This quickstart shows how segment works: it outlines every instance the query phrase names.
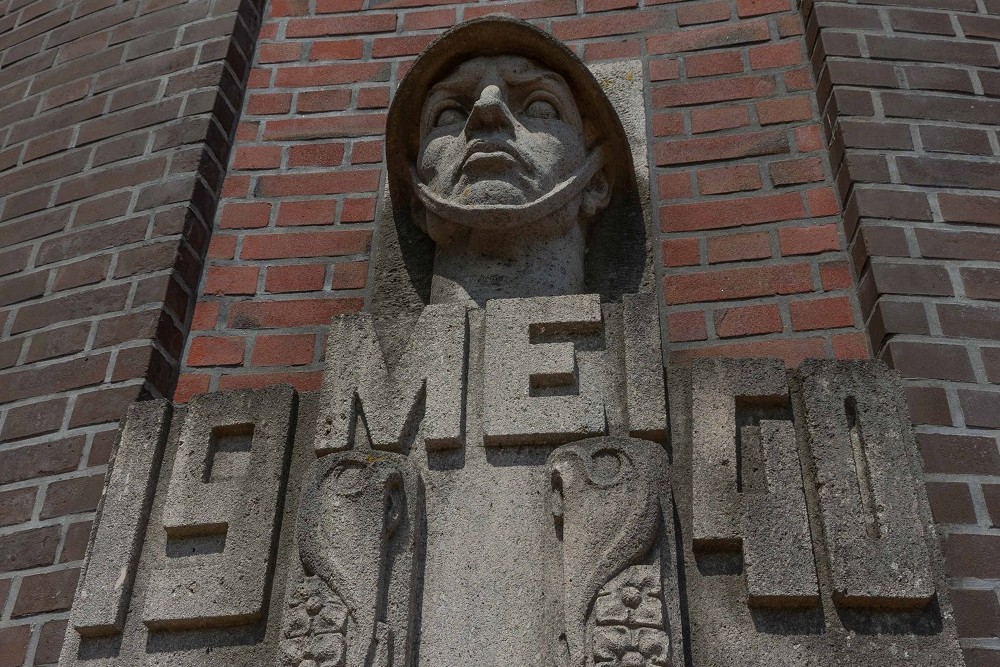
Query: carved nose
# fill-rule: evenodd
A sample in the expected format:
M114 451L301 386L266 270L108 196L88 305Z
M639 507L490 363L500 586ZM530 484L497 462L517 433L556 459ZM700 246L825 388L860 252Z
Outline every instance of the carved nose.
M489 130L512 130L514 120L502 96L500 88L495 85L488 85L483 90L478 101L474 105L467 121L465 128L466 135L476 132L481 132Z

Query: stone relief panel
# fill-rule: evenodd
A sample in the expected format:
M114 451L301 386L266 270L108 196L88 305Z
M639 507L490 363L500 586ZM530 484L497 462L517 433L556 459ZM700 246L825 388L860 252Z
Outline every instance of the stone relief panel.
M142 547L143 540L155 490L171 415L171 404L164 400L131 404L111 465L102 502L101 519L94 530L89 547L89 564L80 582L69 625L81 636L117 635L123 630Z
M197 396L191 402L169 484L162 523L167 535L167 558L150 579L143 618L147 626L154 629L237 624L259 619L263 612L269 584L278 515L289 449L295 394L290 387L277 387L259 392L243 391Z
M777 360L716 360L697 361L691 368L671 370L670 401L676 501L681 524L693 665L962 665L939 549L922 482L899 377L879 362L808 361L799 369L787 372ZM723 622L730 632L716 630Z
M126 425L60 665L126 666L434 667L531 665L555 667L782 665L961 665L934 536L897 378L877 364L808 364L795 373L770 360L707 361L672 371L668 430L659 311L651 283L643 76L637 63L617 63L592 72L567 48L536 27L509 17L489 17L460 25L427 48L401 83L388 117L389 200L379 231L376 288L370 312L334 318L321 392L300 397L288 386L204 395L171 416L165 403L135 408Z
M676 608L664 613L664 578L672 593L677 581L669 570L675 558L672 527L665 519L670 517L669 468L664 450L654 443L628 438L599 437L559 447L549 458L548 467L552 486L551 507L561 551L562 642L569 661L561 663L581 667L592 664L616 665L627 664L672 665L668 618L678 619Z

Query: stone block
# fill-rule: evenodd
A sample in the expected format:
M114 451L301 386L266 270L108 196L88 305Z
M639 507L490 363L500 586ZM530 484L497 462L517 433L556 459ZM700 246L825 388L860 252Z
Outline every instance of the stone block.
M663 364L659 317L655 294L630 294L623 297L623 313L626 408L629 436L664 443L667 434L666 403L663 378Z
M814 604L818 599L818 587L794 431L791 422L758 418L788 403L788 387L783 363L776 360L701 360L693 366L692 402L696 407L692 415L692 444L693 544L696 551L712 552L742 549L750 605L793 605Z
M124 428L112 462L89 552L86 570L80 582L71 616L71 624L82 637L119 633L123 628L160 468L172 404L164 400L134 403L130 406Z
M600 332L602 325L600 298L597 294L525 299L497 299L488 302L485 315L484 388L484 441L487 446L513 446L529 444L556 444L605 433L605 411L598 381L579 372L572 337ZM561 342L532 342L541 338L548 340L556 338Z
M801 366L803 399L812 460L816 471L817 492L832 574L835 600L842 605L860 607L917 607L929 604L935 592L922 516L928 515L926 497L914 459L917 448L910 426L900 378L880 362L831 362L809 361Z
M142 618L147 627L154 630L241 624L260 619L267 598L278 514L282 498L297 395L291 387L280 385L260 390L243 390L197 396L192 400L185 419L163 510L163 527L167 535L164 565L150 575Z
M339 316L333 319L327 350L316 449L318 454L348 449L360 437L375 449L388 450L406 449L420 427L426 446L431 449L450 448L460 445L462 433L462 408L465 370L466 306L462 304L430 305L423 310L398 360L386 359L377 337L372 316L367 313ZM421 401L424 408L422 425L416 421Z

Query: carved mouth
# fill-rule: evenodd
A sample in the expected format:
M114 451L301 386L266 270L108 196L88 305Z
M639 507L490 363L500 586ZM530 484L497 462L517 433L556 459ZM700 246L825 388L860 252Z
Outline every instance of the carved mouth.
M523 164L524 160L513 147L506 143L478 140L474 140L469 144L461 165L462 169L471 164L494 165L501 165L513 162Z

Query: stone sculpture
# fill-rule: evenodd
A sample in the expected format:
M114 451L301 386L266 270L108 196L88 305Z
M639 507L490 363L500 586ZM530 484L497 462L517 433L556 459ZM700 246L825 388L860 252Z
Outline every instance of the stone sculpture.
M378 280L370 311L335 318L331 324L322 390L301 395L285 386L207 394L171 410L165 401L131 409L109 480L60 663L61 667L216 667L660 667L929 665L959 667L961 658L898 378L874 362L809 362L793 372L774 360L706 360L671 371L671 438L668 432L659 311L651 288L645 216L629 207L642 200L645 125L639 70L625 62L606 67L598 79L571 51L544 32L514 18L492 16L462 24L429 46L402 81L390 110L386 145L392 220L380 225Z
M366 313L334 319L317 423L314 481L305 492L298 527L302 570L290 575L288 609L301 609L300 599L340 599L346 623L317 626L299 611L290 611L284 638L286 664L337 664L341 654L321 648L345 643L343 664L353 667L404 665L415 653L422 664L542 664L569 667L617 663L639 645L660 666L671 661L670 621L679 617L675 583L662 580L673 564L666 460L661 445L628 437L633 434L662 441L666 434L658 322L652 295L625 295L618 305L586 292L585 263L589 226L611 200L614 184L628 188L631 161L620 123L591 73L575 56L540 30L514 19L493 17L451 30L423 54L402 84L391 111L387 153L394 205L408 207L411 222L436 243L428 303L391 353L385 351L377 319ZM639 611L615 612L609 600L628 598L637 582L645 593ZM336 481L349 473L358 478L347 495ZM426 573L413 580L417 553L425 555ZM390 517L400 498L406 498L404 518ZM419 637L409 630L419 617Z

